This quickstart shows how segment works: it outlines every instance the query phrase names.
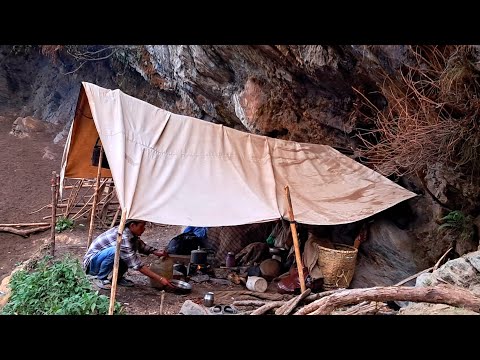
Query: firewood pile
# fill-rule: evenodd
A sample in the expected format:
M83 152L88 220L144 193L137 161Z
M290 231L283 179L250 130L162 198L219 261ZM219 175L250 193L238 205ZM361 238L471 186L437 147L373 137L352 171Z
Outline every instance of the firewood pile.
M267 299L245 300L235 299L232 303L242 314L259 315L269 314L282 315L327 315L331 314L354 315L381 314L393 314L397 313L386 305L386 301L403 301L437 303L464 308L480 313L480 298L467 289L447 284L441 284L436 286L422 287L394 286L353 289L339 289L312 294L309 288L301 294L287 300L281 299ZM271 296L280 294L267 294Z

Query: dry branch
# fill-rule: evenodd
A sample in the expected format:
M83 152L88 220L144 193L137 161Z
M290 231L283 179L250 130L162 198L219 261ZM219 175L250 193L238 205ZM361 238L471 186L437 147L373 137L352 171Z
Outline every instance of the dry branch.
M436 163L451 165L457 170L462 167L465 173L478 174L480 160L478 122L478 96L480 85L476 68L477 58L475 50L467 46L450 45L446 46L411 46L409 53L410 58L406 65L393 75L383 71L371 75L377 76L381 92L387 105L379 108L369 98L366 92L354 89L360 96L360 105L356 105L354 116L362 118L373 124L374 129L360 129L359 136L363 143L364 149L359 149L359 155L363 155L380 172L385 175L395 174L400 175L421 171Z
M434 271L437 269L441 262L446 256L453 248L451 246L439 259L434 266L431 267L421 271L411 276L410 276L403 280L395 284L394 286L399 286L404 284L411 280L415 279L416 278L420 275L427 272L432 271L430 270Z
M30 215L38 212L48 207L51 207L51 204L48 204L28 214Z
M304 307L295 313L295 315L302 315L306 314L315 315L329 314L336 308L365 301L376 301L380 302L393 301L406 301L417 302L438 303L445 304L457 307L462 307L476 312L480 312L480 297L475 296L473 293L466 289L450 285L441 284L436 286L426 287L402 287L398 286L365 288L355 289L346 289L318 300Z
M233 300L258 300L258 299L274 301L283 301L288 300L292 298L292 296L287 294L269 293L264 293L254 292L246 290L241 290L239 291L219 291L215 293L216 300L219 303L229 303Z
M274 302L269 302L257 309L253 311L250 315L262 315L269 311L270 310L281 306L286 302L282 301L272 301Z
M275 311L276 316L277 315L289 315L298 305L301 301L307 297L311 293L311 289L307 288L303 293L291 299Z
M304 302L306 303L310 303L314 301L330 295L338 292L343 290L345 289L337 289L333 290L326 291L319 293L311 294L305 298Z
M262 306L266 304L266 301L258 300L240 300L238 301L234 301L232 304L232 305L237 306Z
M40 222L38 223L22 223L4 224L0 224L0 227L12 227L33 226L42 226L51 225L48 223L44 222Z
M359 304L353 306L345 310L332 313L332 315L364 315L385 314L392 314L396 312L391 309L384 303L372 302L368 302L366 301Z
M17 229L12 227L0 227L0 232L9 232L24 237L28 237L30 234L50 229L50 225L46 226L43 226L30 229L22 230Z

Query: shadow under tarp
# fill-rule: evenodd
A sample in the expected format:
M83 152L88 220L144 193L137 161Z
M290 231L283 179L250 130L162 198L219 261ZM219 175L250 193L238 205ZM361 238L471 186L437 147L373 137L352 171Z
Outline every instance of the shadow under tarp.
M228 252L232 252L236 254L242 250L246 246L255 242L265 242L268 237L271 233L275 222L268 222L264 223L258 223L233 226L209 227L207 231L207 247L215 251L215 259L219 265L225 265L226 256Z

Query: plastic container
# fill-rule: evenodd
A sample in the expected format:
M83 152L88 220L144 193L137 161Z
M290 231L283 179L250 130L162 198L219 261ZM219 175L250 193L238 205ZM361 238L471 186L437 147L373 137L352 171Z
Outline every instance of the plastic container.
M268 286L267 282L264 278L255 276L251 276L247 278L246 286L250 291L259 292L265 292Z
M173 278L173 268L174 262L171 257L161 257L152 262L150 269L157 274L169 280ZM150 283L152 287L163 289L164 285L150 278Z

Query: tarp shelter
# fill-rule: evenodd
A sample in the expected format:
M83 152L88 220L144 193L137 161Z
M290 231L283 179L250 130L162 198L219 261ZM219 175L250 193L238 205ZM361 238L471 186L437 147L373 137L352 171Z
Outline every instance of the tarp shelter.
M101 176L112 176L121 208L126 211L126 217L165 224L201 226L224 226L269 221L283 217L289 219L284 189L289 184L295 220L300 223L318 225L332 225L355 222L373 215L415 195L382 175L342 154L330 146L288 141L247 133L191 117L175 114L128 95L118 90L110 90L83 81L74 118L66 145L62 166L62 177L96 177L96 167L90 164L93 146L99 135L110 165L110 171L104 169Z

